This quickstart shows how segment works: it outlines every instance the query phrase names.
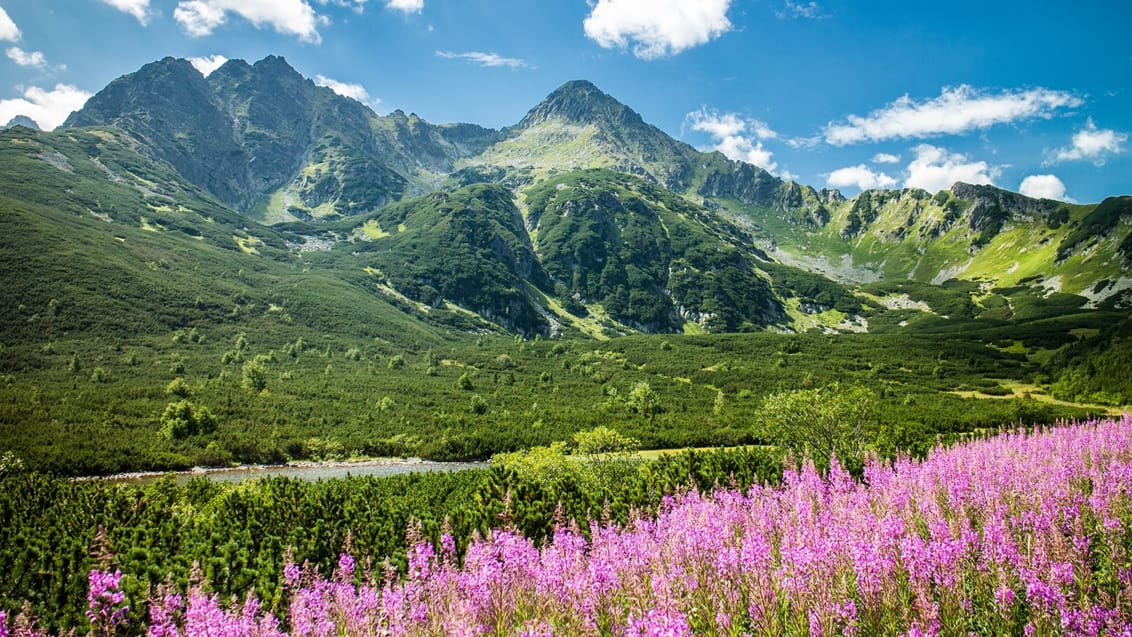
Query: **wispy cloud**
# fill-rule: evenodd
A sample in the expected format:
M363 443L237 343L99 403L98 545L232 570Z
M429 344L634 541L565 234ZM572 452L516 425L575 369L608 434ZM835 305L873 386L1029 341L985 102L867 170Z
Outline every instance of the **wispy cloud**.
M151 15L150 6L150 0L101 0L102 2L134 17L142 26L147 25Z
M350 98L372 107L376 108L381 99L372 97L364 87L360 84L343 82L321 75L317 75L314 79L316 84L330 89L339 95Z
M762 141L777 138L777 133L764 122L734 113L721 113L705 106L698 110L688 113L685 119L693 130L707 133L713 138L714 144L711 148L722 153L730 159L750 163L773 173L777 170L778 164L773 159L773 152L764 147Z
M887 153L878 153L872 157L872 163L883 164L894 164L899 163L901 157L898 155Z
M359 15L363 14L367 0L318 0L322 5L331 4L340 7L352 10Z
M605 48L627 49L632 45L633 54L639 58L649 60L677 54L687 49L707 43L730 30L732 25L727 15L732 0L598 0L590 3L593 8L583 23L585 35Z
M81 108L92 94L71 85L58 84L51 90L35 87L25 89L22 97L18 98L0 100L0 121L6 122L19 115L30 117L44 130L52 130L63 122L71 112Z
M921 188L933 193L949 188L955 183L960 181L968 183L993 185L999 173L998 168L991 167L984 161L971 161L964 155L950 152L945 149L927 144L922 144L913 149L916 156L908 165L908 175L903 186L910 188Z
M1099 166L1104 164L1108 155L1123 152L1123 143L1127 141L1129 135L1110 129L1098 129L1091 117L1087 122L1085 127L1073 135L1071 146L1060 149L1053 153L1053 161L1088 160Z
M469 61L485 67L534 68L523 59L504 57L492 52L481 52L477 51L463 52L455 52L439 50L435 52L437 56L448 59L461 59Z
M785 0L784 6L774 14L780 19L824 19L830 17L817 2L813 1L807 3L801 2L793 2L790 0Z
M954 88L944 88L939 97L920 101L913 100L906 95L888 105L865 116L849 115L846 122L828 124L823 137L828 144L839 145L895 139L923 138L947 134L961 134L998 125L1034 118L1050 118L1058 109L1072 108L1082 105L1082 100L1068 92L1043 89L1007 91L995 94L964 85Z
M18 47L11 47L6 50L7 57L19 66L40 69L46 69L47 63L44 53L37 51L28 52Z
M16 42L20 40L21 36L21 31L3 8L4 7L0 7L0 41Z
M279 33L296 36L305 42L318 43L322 40L317 27L327 24L327 18L316 14L307 0L181 0L174 11L174 18L191 37L207 37L218 27L225 23L230 13L246 19L258 28L269 26Z
M1020 193L1030 197L1073 202L1073 199L1066 197L1066 185L1056 176L1052 174L1044 174L1042 175L1031 175L1024 178L1021 183L1019 189Z

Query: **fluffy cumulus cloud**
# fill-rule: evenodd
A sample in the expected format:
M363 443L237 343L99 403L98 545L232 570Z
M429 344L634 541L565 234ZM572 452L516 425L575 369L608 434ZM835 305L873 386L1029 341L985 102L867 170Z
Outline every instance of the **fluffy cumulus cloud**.
M829 186L838 188L849 187L855 187L861 190L884 188L889 188L897 184L897 180L883 172L873 170L863 164L841 168L834 171L828 176L827 182Z
M773 153L763 146L762 140L777 138L777 133L762 121L743 117L734 113L721 113L703 106L701 109L687 114L686 119L693 130L707 133L713 138L714 144L711 148L720 152L730 159L751 163L773 173L779 167L773 159Z
M102 0L102 2L130 15L137 19L142 25L146 25L150 17L150 0Z
M227 62L228 58L219 54L215 54L210 56L196 57L191 57L187 59L202 75L207 76Z
M21 36L21 32L15 23L6 12L3 7L0 7L0 41L16 42L20 40Z
M632 48L633 54L642 59L654 59L679 53L687 49L704 44L730 30L732 25L726 16L732 0L597 0L584 22L584 34L604 48Z
M422 12L424 5L424 0L388 0L385 4L386 8L403 12L405 14Z
M317 75L314 80L316 84L330 89L339 95L356 100L364 104L375 107L380 103L380 99L371 97L367 90L360 84L343 82L321 75Z
M1024 178L1019 187L1019 192L1024 195L1035 198L1071 201L1066 195L1066 188L1064 184L1057 176L1049 174L1031 175Z
M17 47L11 47L6 50L7 57L18 65L24 67L43 69L47 68L47 63L43 53L38 51L29 52Z
M436 56L448 59L461 59L473 62L481 66L490 67L531 68L527 62L521 59L504 57L494 53L474 51L466 52L441 51L436 51Z
M908 176L904 183L905 187L923 189L933 193L950 188L956 182L962 181L967 183L993 185L999 169L991 167L984 161L970 161L965 155L949 152L945 149L927 144L922 144L913 149L915 157L908 165Z
M1123 142L1127 141L1128 135L1111 129L1098 129L1091 118L1086 122L1086 127L1073 135L1071 146L1057 150L1054 155L1054 161L1081 160L1089 160L1098 165L1103 165L1108 155L1123 152Z
M894 164L899 163L900 159L899 155L887 153L877 153L872 159L872 163L883 164Z
M61 124L71 112L81 108L92 94L67 84L58 84L51 90L35 87L25 89L22 97L10 99L0 100L0 123L5 123L19 115L30 117L44 130L51 130Z
M225 23L230 13L246 19L258 28L266 25L283 34L294 35L307 42L316 43L320 42L318 27L326 22L325 18L317 15L306 0L181 0L174 11L174 17L190 36L199 37L210 35L215 29Z
M920 101L913 100L906 95L888 105L865 116L849 115L846 122L830 123L824 131L824 138L829 144L840 145L896 139L922 138L946 134L959 134L1032 118L1049 118L1060 109L1078 107L1084 102L1068 92L1043 89L1006 91L994 94L963 85L955 88L944 88L939 97Z

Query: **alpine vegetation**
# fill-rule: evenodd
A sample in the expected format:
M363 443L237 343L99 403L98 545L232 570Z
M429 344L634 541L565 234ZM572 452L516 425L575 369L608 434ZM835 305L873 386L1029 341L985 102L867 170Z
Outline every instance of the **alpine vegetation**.
M922 460L868 461L859 480L842 469L835 458L824 476L810 461L785 469L781 485L682 493L665 499L658 512L621 525L593 519L587 528L562 523L541 546L504 524L459 551L451 535L442 535L438 545L418 540L410 546L404 572L343 553L331 575L290 561L283 571L283 596L269 608L250 591L242 601L219 599L199 577L184 591L163 587L143 599L126 599L117 588L124 575L108 566L90 573L90 618L93 634L202 635L940 635L1128 635L1132 630L1132 417L1048 429L1012 432L950 448L938 448ZM0 634L39 635L29 617L0 618ZM148 606L146 626L125 625L126 609L135 605Z

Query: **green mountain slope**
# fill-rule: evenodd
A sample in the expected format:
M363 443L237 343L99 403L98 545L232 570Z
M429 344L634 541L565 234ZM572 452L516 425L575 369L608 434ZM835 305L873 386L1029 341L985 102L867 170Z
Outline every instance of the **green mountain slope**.
M271 230L256 226L237 242L183 216L158 222L193 232L226 249L268 252L271 259L318 268L429 320L466 330L505 329L528 335L576 331L596 335L637 331L858 330L891 324L893 311L908 320L950 315L927 301L962 293L969 317L1029 316L1079 307L1122 307L1132 286L1126 252L1132 245L1127 197L1088 206L1039 201L992 187L961 184L935 195L918 190L868 191L853 198L780 179L758 167L697 150L665 134L588 81L566 82L507 130L494 131L468 124L436 126L400 111L383 117L302 77L281 58L268 57L252 65L235 59L204 78L186 61L167 58L113 82L66 122L73 132L96 130L151 161L135 176L148 183L167 182L146 173L178 175L187 183L184 194L226 209L210 216L291 224ZM165 209L148 201L136 210L150 209L145 224ZM935 287L954 279L966 282L941 293ZM894 287L893 280L925 285Z
M0 132L0 410L0 447L36 468L71 473L392 453L466 459L558 440L578 430L614 423L650 447L759 443L752 429L762 397L772 392L853 381L884 393L888 417L917 431L952 433L1009 422L1087 412L984 397L1046 390L1078 400L1125 402L1129 390L1113 371L1127 359L1130 197L1086 206L1037 201L998 189L960 184L935 196L919 191L873 191L848 200L679 143L588 83L570 83L502 134L471 125L434 125L399 111L383 118L304 79L277 58L250 65L236 61L204 79L184 61L163 60L109 86L57 132L39 132L20 126ZM181 437L161 434L184 400L214 416L216 430ZM685 338L619 335L742 331ZM826 333L872 331L839 339Z
M333 273L312 271L297 258L280 232L251 223L181 177L166 164L154 162L132 150L129 138L115 129L83 129L44 133L17 128L0 133L0 162L4 165L0 222L4 227L0 265L7 281L0 304L0 319L6 338L40 341L88 332L123 338L208 326L239 326L264 320L285 330L294 325L319 333L347 330L376 337L438 340L435 331L363 287Z

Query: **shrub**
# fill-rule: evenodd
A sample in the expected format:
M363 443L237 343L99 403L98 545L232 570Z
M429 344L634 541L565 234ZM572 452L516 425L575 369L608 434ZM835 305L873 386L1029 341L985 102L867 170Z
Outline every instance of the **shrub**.
M469 391L475 388L474 387L470 373L464 372L458 379L456 385L457 388L465 391Z
M165 393L171 395L181 398L188 398L191 394L190 388L187 382L181 377L175 378L166 386Z
M215 418L205 406L195 407L189 400L181 400L167 405L159 420L159 435L167 439L176 440L183 439L193 435L213 433L216 429L217 423Z
M252 360L245 363L242 368L242 376L241 385L246 390L258 393L264 391L267 385L267 374L265 360L263 356L258 356Z
M624 435L611 428L600 426L593 429L574 433L573 438L575 446L575 453L588 455L606 453L629 452L635 451L640 447L640 443L635 439Z

